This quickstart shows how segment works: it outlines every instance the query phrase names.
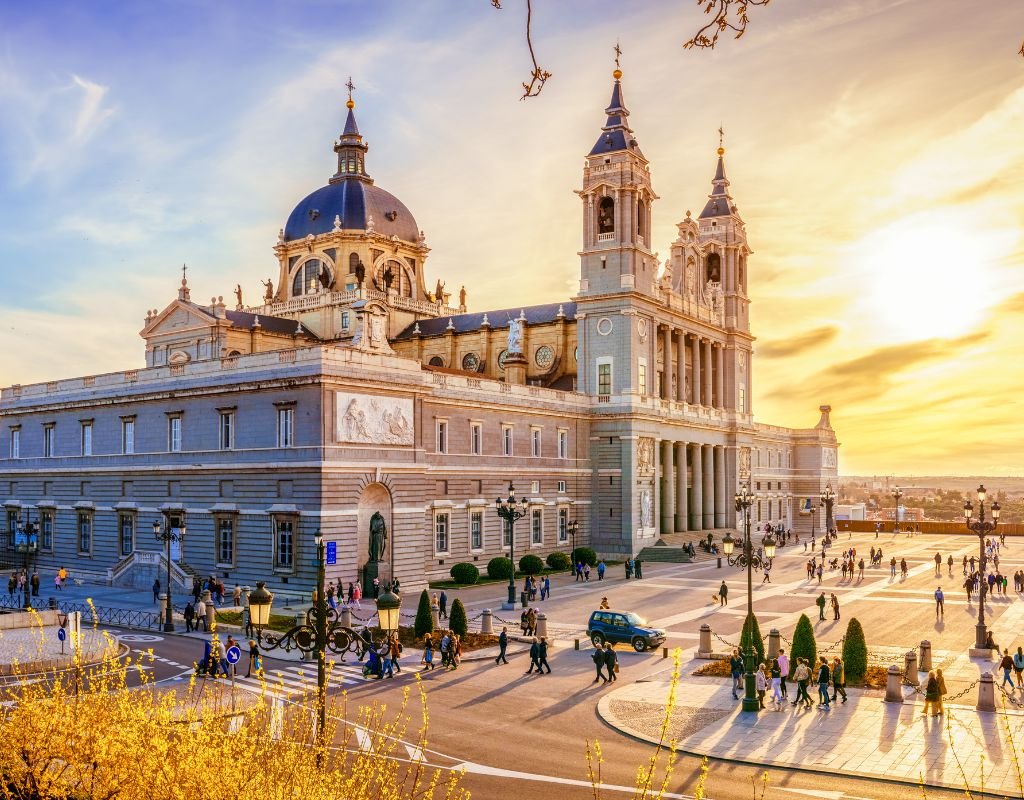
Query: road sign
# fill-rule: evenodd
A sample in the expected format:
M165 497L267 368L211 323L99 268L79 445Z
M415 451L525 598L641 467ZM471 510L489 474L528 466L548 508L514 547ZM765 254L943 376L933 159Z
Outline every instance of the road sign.
M240 660L241 652L237 646L232 646L226 650L226 659L231 664L236 664Z
M331 541L326 543L326 565L335 565L337 562L337 542Z
M57 634L59 641L64 642L66 639L66 630L63 628L58 628Z

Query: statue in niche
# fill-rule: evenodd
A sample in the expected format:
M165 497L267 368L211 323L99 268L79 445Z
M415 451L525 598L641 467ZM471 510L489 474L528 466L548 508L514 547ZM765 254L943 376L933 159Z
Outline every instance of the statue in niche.
M329 290L331 283L331 275L326 265L321 262L320 270L318 276L319 283L324 291Z
M640 520L642 528L651 528L653 523L652 516L652 507L651 494L649 489L646 488L641 491L640 500Z
M384 282L386 291L390 291L393 283L394 283L395 275L391 266L389 263L383 275Z
M264 297L265 301L272 301L274 296L274 290L272 278L265 281L260 281L265 288L266 289Z
M234 291L237 299L237 307L242 309L243 305L242 294L242 289L240 284L236 284Z
M384 560L387 542L387 526L383 516L378 510L371 517L369 525L370 532L369 551L369 562L379 562Z
M693 260L691 259L687 262L685 278L686 286L686 291L691 300L695 295L696 286L695 283L695 266Z
M638 440L637 451L637 469L640 474L648 474L654 471L654 441L652 438L644 437Z
M369 327L368 334L370 346L375 348L383 346L384 340L384 316L377 314L372 314L369 319Z
M507 340L507 352L510 354L522 354L522 320L518 319L511 319L509 322L509 328Z

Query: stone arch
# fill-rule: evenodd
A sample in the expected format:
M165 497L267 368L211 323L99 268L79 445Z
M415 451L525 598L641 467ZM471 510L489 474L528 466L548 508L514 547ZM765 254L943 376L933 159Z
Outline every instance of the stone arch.
M357 534L356 538L357 566L360 572L369 560L370 526L371 518L375 512L380 512L384 518L387 529L387 540L380 576L382 580L391 578L391 566L393 564L394 542L393 511L393 500L391 492L387 485L377 480L366 484L361 490L357 506ZM364 587L364 592L369 596L369 587Z

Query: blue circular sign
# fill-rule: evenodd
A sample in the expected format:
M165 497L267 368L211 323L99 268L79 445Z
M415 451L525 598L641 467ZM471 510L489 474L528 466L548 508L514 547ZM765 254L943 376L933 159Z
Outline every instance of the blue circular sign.
M236 646L232 646L226 650L226 659L231 664L237 664L241 657L241 650Z
M64 628L58 628L57 634L59 641L65 641L66 637L66 632Z

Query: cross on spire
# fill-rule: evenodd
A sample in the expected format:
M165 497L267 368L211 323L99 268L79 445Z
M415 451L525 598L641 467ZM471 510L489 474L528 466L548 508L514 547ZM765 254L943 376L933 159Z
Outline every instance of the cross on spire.
M345 85L348 91L348 100L352 102L352 93L355 87L352 80L350 75L347 82Z
M722 147L724 140L724 129L721 124L718 130L720 142L719 140L719 146Z
M188 282L187 281L187 265L183 263L182 270L182 283L183 285Z
M623 51L621 50L618 39L614 47L615 57L615 65L617 69L620 68L620 57Z

